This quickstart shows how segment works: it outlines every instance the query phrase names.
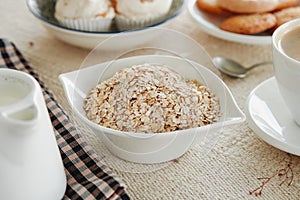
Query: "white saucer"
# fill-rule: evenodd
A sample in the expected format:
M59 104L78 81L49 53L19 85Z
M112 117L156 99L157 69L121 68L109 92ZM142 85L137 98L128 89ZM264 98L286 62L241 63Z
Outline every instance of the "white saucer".
M273 146L289 153L294 154L300 156L300 128L294 121L279 91L275 77L273 77L265 81L260 84L252 91L247 100L246 112L247 118L249 125L254 132L261 138L266 142Z

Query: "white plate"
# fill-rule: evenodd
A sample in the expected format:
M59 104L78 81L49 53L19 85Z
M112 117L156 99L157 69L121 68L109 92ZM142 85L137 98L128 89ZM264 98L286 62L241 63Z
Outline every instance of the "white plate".
M195 62L178 57L161 55L145 55L125 58L100 64L64 74L59 76L64 88L66 96L76 116L80 119L98 135L110 151L115 155L126 160L139 163L156 163L165 162L177 158L190 149L194 141L202 141L207 134L211 134L221 129L226 126L240 123L245 120L245 116L237 105L229 89L221 79L207 68ZM87 95L92 87L95 87L99 81L105 80L111 77L120 70L126 67L145 63L159 63L167 65L179 73L184 77L191 80L198 80L205 85L210 88L213 93L219 98L222 116L220 120L213 124L200 127L159 134L152 133L146 134L141 134L119 131L104 127L90 121L86 116L83 106L84 99Z
M279 92L278 86L275 78L273 77L265 81L260 84L252 91L247 100L246 113L249 125L255 133L265 141L271 145L284 151L300 156L300 127L296 125L291 115L286 106L284 101Z
M237 42L242 43L257 45L270 45L271 43L271 36L269 35L248 35L238 34L230 32L225 31L220 29L219 26L222 20L224 20L224 17L207 13L203 12L202 12L198 9L196 4L196 0L190 0L188 5L188 9L191 15L199 24L203 30L209 34L214 36L225 40Z

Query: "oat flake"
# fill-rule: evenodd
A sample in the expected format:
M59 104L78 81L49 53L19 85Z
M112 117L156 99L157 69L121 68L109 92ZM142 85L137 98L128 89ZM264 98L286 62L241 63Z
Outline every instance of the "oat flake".
M90 91L84 102L84 109L88 118L92 121L102 126L122 131L142 133L160 133L185 129L198 127L216 122L219 118L220 108L218 99L212 94L208 88L204 86L196 80L185 80L181 75L165 66L153 64L143 64L121 70L109 79L100 83Z

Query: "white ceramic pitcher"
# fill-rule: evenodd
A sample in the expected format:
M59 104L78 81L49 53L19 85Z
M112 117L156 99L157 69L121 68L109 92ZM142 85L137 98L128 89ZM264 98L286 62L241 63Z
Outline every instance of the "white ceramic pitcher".
M26 73L10 69L0 69L0 199L11 200L18 200L22 199L35 200L57 200L62 198L64 194L66 186L66 176L52 126L42 93L41 89L37 81L32 77Z

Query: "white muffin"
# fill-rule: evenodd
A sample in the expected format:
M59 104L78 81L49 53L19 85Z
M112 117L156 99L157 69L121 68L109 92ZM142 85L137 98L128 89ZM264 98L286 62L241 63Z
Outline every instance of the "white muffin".
M109 31L113 20L115 16L114 10L109 0L57 0L55 8L55 17L59 22L61 24L66 27L75 29L79 30L90 31Z
M116 23L119 30L128 30L141 28L158 22L162 20L168 13L172 4L172 0L111 0L116 12Z

